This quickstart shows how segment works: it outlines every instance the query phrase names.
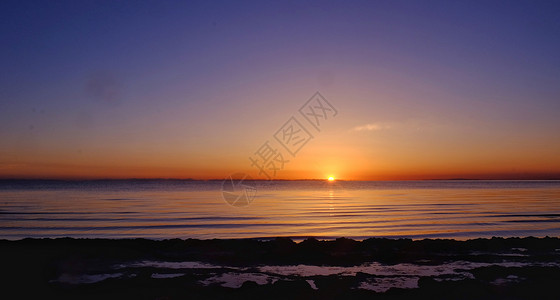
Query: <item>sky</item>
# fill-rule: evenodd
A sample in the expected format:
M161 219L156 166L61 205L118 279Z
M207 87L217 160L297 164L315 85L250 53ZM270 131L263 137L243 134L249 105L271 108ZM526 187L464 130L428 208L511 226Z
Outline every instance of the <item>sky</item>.
M560 1L1 1L0 8L0 178L51 178L74 179L115 178L176 178L219 179L240 171L256 178L303 179L394 180L467 178L488 179L560 179ZM274 136L285 131L292 117L312 137L293 155ZM319 92L332 107L317 129L298 111ZM261 167L249 159L261 157L263 145L269 145L276 162Z

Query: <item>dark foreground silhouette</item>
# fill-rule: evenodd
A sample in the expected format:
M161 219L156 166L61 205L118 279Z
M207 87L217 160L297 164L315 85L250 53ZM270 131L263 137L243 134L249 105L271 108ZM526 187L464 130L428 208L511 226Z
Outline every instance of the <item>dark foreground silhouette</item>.
M239 299L535 299L560 299L560 238L498 238L463 241L446 240L371 239L356 241L342 238L332 241L304 240L298 244L285 237L267 241L251 240L168 240L158 241L142 239L119 240L62 238L64 239L27 239L16 241L0 240L2 275L5 296L11 293L20 299L36 297L43 299Z

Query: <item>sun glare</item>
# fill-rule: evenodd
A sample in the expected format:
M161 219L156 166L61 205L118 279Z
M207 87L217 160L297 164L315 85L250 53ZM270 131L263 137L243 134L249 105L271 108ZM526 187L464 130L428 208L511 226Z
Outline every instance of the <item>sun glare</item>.
M335 179L335 178L331 176L332 177L328 177L328 181L334 181Z

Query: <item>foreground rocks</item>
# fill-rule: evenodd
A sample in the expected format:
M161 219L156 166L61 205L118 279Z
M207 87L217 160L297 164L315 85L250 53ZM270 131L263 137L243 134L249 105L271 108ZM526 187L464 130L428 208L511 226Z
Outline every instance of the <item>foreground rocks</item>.
M61 239L27 239L16 241L0 241L3 286L7 293L14 292L21 298L94 299L218 299L242 297L248 299L384 299L418 298L423 299L559 299L560 267L560 238L498 238L463 241L447 240L370 239L357 241L342 238L334 241L319 241L311 238L298 243L289 239L281 238L265 241L253 240L170 240L158 241L142 239L122 240L65 238Z

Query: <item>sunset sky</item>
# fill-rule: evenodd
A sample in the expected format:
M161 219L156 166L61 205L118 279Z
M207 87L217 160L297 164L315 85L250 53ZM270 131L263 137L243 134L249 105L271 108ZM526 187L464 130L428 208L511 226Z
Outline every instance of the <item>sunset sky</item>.
M352 180L374 180L459 178L520 179L560 178L560 1L157 1L0 1L0 178L223 178L234 172L245 172L257 177L258 170L251 165L250 157L292 117L305 121L297 110L319 91L338 112L336 116L324 121L319 131L302 122L314 137L294 156L284 153L287 162L274 178L284 179L334 178Z

